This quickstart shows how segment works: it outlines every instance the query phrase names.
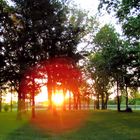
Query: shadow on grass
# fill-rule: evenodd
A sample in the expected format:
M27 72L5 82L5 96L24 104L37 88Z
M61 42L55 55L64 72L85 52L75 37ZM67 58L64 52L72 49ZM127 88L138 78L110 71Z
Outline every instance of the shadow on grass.
M42 131L38 128L37 128L33 125L29 123L24 124L22 127L21 127L12 132L7 136L6 137L4 140L45 140L50 137L49 134L48 134L41 132Z
M35 125L36 127L41 129L43 131L47 132L52 135L55 134L61 134L73 131L74 130L79 129L85 122L88 116L88 112L84 111L85 112L81 111L59 111L54 113L50 112L38 112L36 118L31 120L31 124Z
M4 140L60 140L69 138L73 137L71 132L74 131L78 130L82 127L85 122L85 121L88 116L88 112L76 111L70 111L62 112L60 111L54 114L53 113L48 111L49 112L39 111L41 112L36 112L36 118L28 121L22 125L18 128L12 131L8 134Z
M16 129L15 129L9 133L6 137L6 139L0 139L1 140L140 140L140 112L135 112L129 115L125 113L120 113L113 111L80 111L70 111L68 112L60 112L54 115L50 112L37 112L37 115L35 119L31 119L30 121L25 123Z

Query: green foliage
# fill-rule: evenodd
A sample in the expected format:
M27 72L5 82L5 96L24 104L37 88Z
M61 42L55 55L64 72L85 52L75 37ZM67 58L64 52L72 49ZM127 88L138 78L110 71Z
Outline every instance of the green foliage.
M80 10L74 9L69 9L65 1L61 1L55 0L51 1L41 0L30 1L24 0L23 1L13 0L15 4L14 7L9 6L5 1L1 1L5 4L0 3L3 10L1 10L0 24L1 35L2 37L0 58L2 57L1 61L3 64L0 72L1 76L1 79L5 78L5 82L10 80L18 92L19 83L23 76L25 72L29 67L33 66L39 62L46 60L50 58L62 56L68 56L76 62L82 56L76 52L76 48L82 37L86 35L85 29L90 19L87 20L86 13ZM10 10L4 10L7 6Z
M98 46L97 51L93 53L89 56L90 60L89 68L95 81L95 88L97 93L99 94L103 94L104 92L109 94L108 91L111 86L111 82L112 78L110 77L114 77L115 74L114 73L119 70L118 68L120 64L120 61L122 61L122 55L120 58L118 51L120 46L119 45L118 35L115 31L113 27L106 25L105 26L100 29L100 30L96 35L94 39L96 46Z
M9 105L7 104L5 104L3 108L5 112L8 112L9 110Z
M115 14L116 18L118 18L120 23L122 24L122 27L125 35L132 41L132 39L136 41L138 41L140 38L140 27L139 29L140 25L140 4L139 0L120 0L122 1L117 0L111 1L113 0L109 0L103 1L105 0L100 0L99 9L102 10L100 9L105 9L109 12L111 12L113 10Z
M64 1L52 0L54 1L38 0L32 1L22 0L24 1L12 0L15 4L14 7L9 6L5 1L1 1L0 5L1 9L0 14L0 25L1 36L2 40L0 50L1 48L0 56L2 65L0 67L0 79L4 81L5 83L9 81L13 84L17 92L19 91L19 84L24 76L23 76L27 70L29 68L37 63L48 59L54 57L63 55L68 56L75 59L73 60L77 61L76 57L76 47L80 40L79 36L82 31L83 33L84 27L81 25L75 25L70 22L68 17L70 16L70 11Z
M21 0L23 1L15 0L11 0L14 2L14 6L10 6L4 1L5 4L0 3L0 7L3 9L0 12L0 22L1 40L2 38L0 56L2 64L2 67L0 67L0 77L4 82L1 84L3 85L9 81L18 93L18 109L22 109L21 104L27 97L33 100L35 93L38 93L40 88L41 84L36 84L34 79L47 79L45 85L49 86L48 87L48 91L50 88L49 83L51 87L52 85L50 81L54 82L54 78L47 78L50 76L45 69L44 62L48 63L47 59L51 60L57 57L63 57L70 58L74 64L82 57L81 54L77 53L77 45L81 42L82 38L89 34L89 30L86 32L87 26L93 27L93 23L94 19L87 18L87 13L81 10L74 8L69 8L67 4L67 0ZM36 72L34 68L39 68L44 72ZM59 75L59 72L56 73ZM74 83L74 81L71 82Z
M110 26L112 25L107 26L109 25L105 25L105 27L104 25L96 35L94 39L95 44L99 45L102 49L105 47L111 47L116 46L117 47L119 45L118 42L119 44L118 39L118 35L115 31L114 27Z
M136 105L136 99L129 99L129 105Z
M128 94L127 87L132 87L134 88L139 87L140 82L139 81L139 65L140 67L139 60L140 54L139 45L135 42L137 45L132 44L131 42L120 39L119 34L115 32L115 30L112 26L108 25L105 25L105 26L101 28L99 32L95 35L94 42L96 47L96 51L92 53L90 57L89 68L93 74L92 74L95 81L95 89L97 94L103 95L104 92L107 93L110 87L114 85L116 83L118 83L118 88L121 92L122 95L125 96L125 99L127 103L125 104L128 104Z
M135 100L136 104L136 105L140 105L140 98L138 98Z
M137 39L139 39L140 37L140 28L139 30L140 22L140 16L136 17L129 17L128 21L123 24L123 26L122 26L125 32L125 36L126 34L129 38L130 36L130 39L133 39L133 37Z
M109 99L108 104L109 105L116 105L116 100L114 99Z

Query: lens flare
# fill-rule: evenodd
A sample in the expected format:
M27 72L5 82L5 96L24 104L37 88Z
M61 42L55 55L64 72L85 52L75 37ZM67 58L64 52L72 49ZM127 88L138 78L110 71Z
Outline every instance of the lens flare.
M25 71L22 79L21 80L19 89L21 94L21 98L24 97L23 99L27 99L31 105L32 112L32 116L31 123L43 131L47 132L56 133L64 133L65 131L74 130L80 128L84 123L85 122L88 115L88 112L80 110L81 102L80 101L80 94L79 90L81 85L82 80L82 74L78 67L76 67L75 60L72 59L68 57L62 56L59 57L51 58L48 60L37 63L34 67L30 67ZM37 99L39 103L40 102L42 101L46 103L46 108L36 108Z
M63 91L57 91L53 94L52 95L52 100L53 104L58 105L62 105L64 101L64 96L62 92Z

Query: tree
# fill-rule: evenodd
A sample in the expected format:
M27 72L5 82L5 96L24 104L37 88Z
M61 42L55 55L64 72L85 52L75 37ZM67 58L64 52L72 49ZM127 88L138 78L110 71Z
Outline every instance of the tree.
M47 86L49 90L48 92L49 94L49 99L51 102L52 98L52 94L54 92L55 94L56 90L63 90L64 98L66 95L66 91L72 92L75 100L74 99L74 104L76 109L78 108L78 104L80 107L79 98L79 88L81 80L81 73L79 69L77 68L75 63L74 60L68 57L57 57L59 58L54 58L47 61L49 62L44 65L45 69L46 68L48 79ZM65 108L65 101L64 103L64 110ZM52 103L51 106L53 105Z
M6 82L10 81L18 93L18 110L21 110L21 102L23 102L25 97L24 93L21 92L20 86L28 69L32 68L40 62L53 58L61 56L66 56L72 58L76 63L80 56L76 51L77 44L81 41L81 37L85 36L85 29L87 22L85 24L85 15L78 11L76 15L71 15L71 11L66 5L65 1L61 1L55 0L51 1L47 0L36 0L32 1L24 0L23 1L13 0L14 6L12 7L7 4L4 0L2 0L0 4L1 8L2 8L1 13L0 28L2 36L2 44L1 48L3 49L3 55L5 67L2 69L1 74L4 78ZM3 71L5 73L2 75Z
M102 106L101 107L102 109L106 109L107 107L107 103L109 95L109 92L108 91L110 87L109 84L110 80L110 76L107 69L106 68L106 63L108 62L106 62L104 57L102 53L98 52L98 54L96 51L96 54L92 54L90 57L90 66L89 68L92 75L92 77L94 81L94 89L96 93L96 106L98 110L99 108L99 98L101 95L101 102Z
M122 24L122 26L124 33L129 39L134 40L137 42L139 40L140 36L140 30L139 28L140 24L139 20L140 22L140 2L137 0L120 0L122 1L117 0L113 1L109 0L103 1L105 0L100 0L99 9L102 10L100 9L105 9L110 13L112 11L116 12L115 13L116 18L118 18L120 23Z
M105 26L101 28L99 32L97 33L95 38L94 41L96 45L97 49L98 47L97 51L92 54L91 55L90 61L93 74L95 82L95 88L98 95L97 101L99 102L99 95L101 95L102 100L102 104L104 104L103 99L106 94L106 100L107 100L109 95L108 91L110 87L113 83L117 85L117 97L118 111L120 111L120 97L119 90L121 90L121 87L124 87L122 79L126 74L126 52L125 50L126 46L121 43L123 42L119 39L119 35L116 33L114 28L110 26L106 25Z
M139 74L140 64L139 60L140 56L140 42L139 44L140 36L140 27L139 29L140 23L140 2L137 0L123 0L121 1L117 0L113 1L109 0L103 1L105 0L100 0L99 10L100 9L106 9L109 13L112 11L114 11L115 16L119 21L119 22L122 26L123 32L125 36L125 40L127 40L129 45L127 52L128 53L129 65L129 69L131 66L131 71L133 71L133 77L131 73L131 83L134 82L137 87L139 87L140 83L140 76Z

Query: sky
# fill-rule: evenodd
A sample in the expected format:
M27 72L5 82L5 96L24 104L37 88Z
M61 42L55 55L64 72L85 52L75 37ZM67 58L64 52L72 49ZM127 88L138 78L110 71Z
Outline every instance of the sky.
M73 0L75 4L77 4L79 8L84 9L88 11L89 11L89 15L95 16L94 15L98 14L98 10L99 0ZM106 24L111 24L115 27L117 32L121 33L121 26L117 24L117 20L113 17L105 12L104 15L99 17L99 21L101 25L102 26Z
M98 0L74 0L74 2L78 5L80 6L78 7L82 7L80 8L85 9L89 11L94 14L95 13L97 13L97 10L99 2Z

